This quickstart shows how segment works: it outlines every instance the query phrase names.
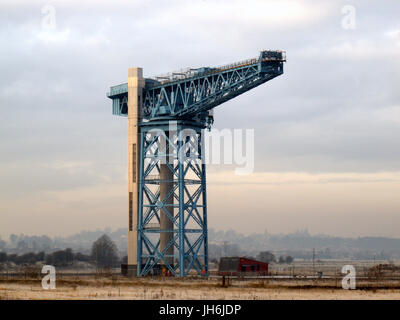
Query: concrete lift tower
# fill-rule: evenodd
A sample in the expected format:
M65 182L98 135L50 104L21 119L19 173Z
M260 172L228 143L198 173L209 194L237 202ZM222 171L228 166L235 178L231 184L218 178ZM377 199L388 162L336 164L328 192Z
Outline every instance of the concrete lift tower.
M259 57L216 68L205 67L196 69L189 68L154 78L144 78L142 68L129 68L128 73L128 82L112 87L107 95L112 101L112 114L128 117L128 157L129 221L128 244L128 274L134 276L164 273L182 277L193 271L202 276L208 276L207 200L206 195L206 168L204 157L203 132L205 128L210 128L213 122L212 109L221 104L284 73L282 64L287 60L283 51L262 51Z

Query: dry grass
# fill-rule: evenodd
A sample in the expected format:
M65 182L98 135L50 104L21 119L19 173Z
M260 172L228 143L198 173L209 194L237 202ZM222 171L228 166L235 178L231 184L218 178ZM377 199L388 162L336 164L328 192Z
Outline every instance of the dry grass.
M57 276L57 290L42 290L41 281L35 278L29 279L0 279L0 299L144 299L148 300L161 299L183 300L188 299L263 299L386 299L400 299L400 283L396 282L386 283L366 282L358 282L358 290L344 290L335 286L340 285L330 280L311 281L307 280L248 280L240 281L231 279L230 286L225 288L221 286L221 281L217 279L202 280L198 279L151 278L131 279L114 275L110 277L101 277L97 276L91 277Z

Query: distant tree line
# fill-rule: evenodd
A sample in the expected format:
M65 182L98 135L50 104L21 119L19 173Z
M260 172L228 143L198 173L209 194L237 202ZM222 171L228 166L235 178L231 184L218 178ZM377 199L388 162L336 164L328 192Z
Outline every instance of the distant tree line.
M270 263L290 264L293 262L294 258L291 256L280 256L278 260L275 255L269 251L262 251L257 255L257 259L263 262Z
M22 255L12 254L8 254L4 252L0 252L0 263L8 262L12 262L18 265L25 264L30 264L35 263L39 261L44 261L45 259L45 254L44 252L34 253L27 253Z
M4 252L0 252L0 263L12 262L18 265L34 264L39 262L59 267L65 267L73 265L74 262L88 262L102 268L107 267L117 267L121 261L118 256L118 251L115 244L107 235L103 235L93 243L92 247L91 254L87 255L79 252L75 252L70 248L65 249L46 254L42 251L37 253L29 252L21 255L13 254L8 254Z
M291 256L297 259L311 260L313 256L313 249L315 249L315 254L318 259L359 259L363 260L372 259L384 260L389 259L400 260L400 238L370 237L346 238L323 235L310 235L307 230L302 230L288 234L272 234L267 232L244 235L233 230L222 231L209 228L208 232L210 261L214 259L218 260L223 256L255 256L261 251L273 249L279 262L279 256ZM39 252L51 253L57 250L70 248L75 252L80 252L91 255L92 244L104 234L108 235L118 247L120 253L127 253L127 228L121 228L113 231L110 229L83 231L68 237L31 236L22 234L18 235L14 234L10 235L6 242L0 238L0 251L21 255L26 253Z
M234 256L232 252L227 253L223 252L220 248L224 242L228 242L232 246L237 244L240 251L238 255L249 256L254 256L268 248L273 248L274 252L280 252L285 256L291 256L297 259L302 259L311 260L313 257L313 250L315 247L315 252L318 258L323 259L359 259L363 260L372 259L400 259L400 237L396 238L378 237L357 237L357 238L322 235L310 235L307 230L302 230L288 234L254 233L247 236L233 230L222 231L209 228L208 233L210 258L219 260L220 256Z
M73 253L71 249L67 248L68 249L56 251L47 255L43 252L35 253L31 252L20 255L12 254L8 254L4 252L0 252L0 263L8 262L12 262L18 265L33 264L37 262L41 262L52 265L60 267L61 266L67 266L77 261L91 262L91 256L80 253Z

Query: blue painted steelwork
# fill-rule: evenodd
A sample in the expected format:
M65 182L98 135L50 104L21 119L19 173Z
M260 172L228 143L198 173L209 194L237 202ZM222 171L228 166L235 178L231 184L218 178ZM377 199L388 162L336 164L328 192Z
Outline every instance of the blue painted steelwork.
M138 276L148 275L162 265L174 276L187 276L192 269L202 276L208 276L207 198L206 193L206 166L204 162L204 146L202 142L202 130L212 125L213 119L209 112L213 108L251 89L276 77L283 73L283 63L287 60L283 51L262 51L258 58L251 59L220 67L210 68L188 69L153 78L146 78L143 93L143 104L141 112L142 121L139 125L140 141L138 212ZM112 111L113 115L128 116L128 85L124 83L110 88L107 96L113 100ZM173 178L167 181L160 179L161 164L166 164ZM173 224L173 228L168 230L161 229L160 214L165 215ZM160 190L161 183L169 183L173 186L165 199L161 199ZM164 231L172 235L168 243L164 248L160 248L160 236ZM167 254L171 246L175 249L173 254ZM163 140L170 145L163 146Z
M138 229L138 276L143 276L151 273L154 268L161 265L167 269L173 276L186 276L192 270L203 276L208 276L208 256L205 184L205 165L203 160L202 133L203 127L196 124L183 121L171 122L158 122L143 122L140 128L141 138L142 155L140 159ZM173 177L170 181L160 180L160 164L166 164ZM161 213L167 215L174 227L170 230L161 229L160 220ZM160 235L163 231L174 234L165 248L160 248ZM161 199L160 190L161 183L172 183L172 188L165 199ZM176 201L172 204L173 215L165 208L170 196ZM165 254L170 246L174 247L176 253L172 256ZM174 258L170 264L168 258Z

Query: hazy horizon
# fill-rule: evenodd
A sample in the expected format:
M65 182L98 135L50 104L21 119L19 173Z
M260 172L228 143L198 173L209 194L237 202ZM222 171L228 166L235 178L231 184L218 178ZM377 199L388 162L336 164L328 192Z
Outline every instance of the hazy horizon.
M322 237L347 239L370 238L375 238L400 239L400 237L384 236L377 235L349 236L342 236L334 234L322 233L313 233L307 229L299 229L288 232L274 232L269 230L265 230L262 232L252 232L248 233L240 232L236 230L228 228L224 230L222 229L217 229L210 225L208 229L218 233L221 232L228 233L233 231L237 234L242 236L247 237L264 234L267 234L271 236L279 236L302 235L307 235L311 237ZM126 229L128 233L128 227L126 226L117 227L113 228L108 227L91 229L84 229L74 232L67 234L55 234L55 235L40 233L33 234L19 233L0 234L0 240L9 241L11 235L31 237L36 237L46 236L52 239L58 238L63 239L79 235L79 234L88 232L89 233L100 232L106 234L114 233L122 229Z

